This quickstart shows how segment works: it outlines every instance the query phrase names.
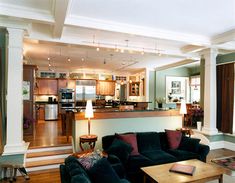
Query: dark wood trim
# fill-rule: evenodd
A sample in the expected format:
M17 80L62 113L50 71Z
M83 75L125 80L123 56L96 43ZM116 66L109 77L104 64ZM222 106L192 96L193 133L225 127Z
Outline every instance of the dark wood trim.
M94 118L92 118L92 120L99 119L109 119L126 118L134 118L151 117L159 117L176 116L180 116L179 111L180 110L170 110L166 111L119 111L111 112L113 111L103 112L95 112L94 114ZM75 119L78 120L84 120L84 112L80 112L75 114Z

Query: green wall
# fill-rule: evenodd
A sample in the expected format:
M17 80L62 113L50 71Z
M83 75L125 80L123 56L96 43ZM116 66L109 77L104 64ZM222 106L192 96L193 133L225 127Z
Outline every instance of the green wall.
M0 29L0 41L1 55L0 72L0 89L1 87L0 94L0 108L2 116L2 129L3 129L0 135L2 135L3 143L4 145L6 141L6 99L5 101L6 97L6 34L7 34L5 29Z
M231 53L223 55L218 55L216 59L216 63L219 64L230 62L234 62L235 60L235 53Z
M156 76L155 71L150 71L149 74L149 101L153 103L149 103L148 107L151 109L154 109L155 105L155 98L156 98L155 94L156 94L155 90L156 88L155 83L156 85L155 79L156 81Z
M156 97L166 97L166 76L188 77L188 76L192 75L191 70L185 67L183 68L178 68L168 69L160 71L156 71Z

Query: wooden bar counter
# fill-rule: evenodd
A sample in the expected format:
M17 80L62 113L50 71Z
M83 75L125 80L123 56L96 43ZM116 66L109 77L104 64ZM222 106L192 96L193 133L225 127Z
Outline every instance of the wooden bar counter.
M180 116L179 112L180 111L175 109L167 110L135 110L125 111L121 111L117 109L116 110L112 108L113 109L98 109L94 111L94 118L91 120L100 119L107 119L126 118L132 118L149 117L153 117L176 116ZM75 120L84 120L84 112L77 112L79 113L75 113Z

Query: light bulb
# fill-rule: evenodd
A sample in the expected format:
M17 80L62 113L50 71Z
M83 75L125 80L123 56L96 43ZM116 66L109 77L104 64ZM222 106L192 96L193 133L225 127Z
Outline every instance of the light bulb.
M72 60L69 58L66 60L69 62Z
M98 47L97 46L96 51L100 51L100 48Z

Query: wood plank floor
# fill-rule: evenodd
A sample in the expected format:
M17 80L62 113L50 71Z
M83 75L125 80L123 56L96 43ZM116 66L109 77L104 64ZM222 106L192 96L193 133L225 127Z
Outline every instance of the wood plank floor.
M60 183L60 178L59 169L50 169L52 170L43 171L39 171L30 173L30 180L26 181L22 178L24 177L17 177L17 183ZM208 156L207 160L208 164L211 160L211 159L216 158L227 156L235 155L235 151L231 151L226 149L219 149L217 150L211 150ZM230 183L234 181L235 183L235 177L225 176L224 180L225 179L224 183ZM2 183L6 183L9 181L2 181ZM214 182L215 181L211 182L214 183Z
M61 122L60 120L56 121L46 121L40 120L42 121L38 121L35 126L35 132L33 136L24 136L24 141L29 142L30 142L29 148L47 147L52 146L57 146L71 144L71 138L70 136L68 143L66 136L62 136L62 127Z

